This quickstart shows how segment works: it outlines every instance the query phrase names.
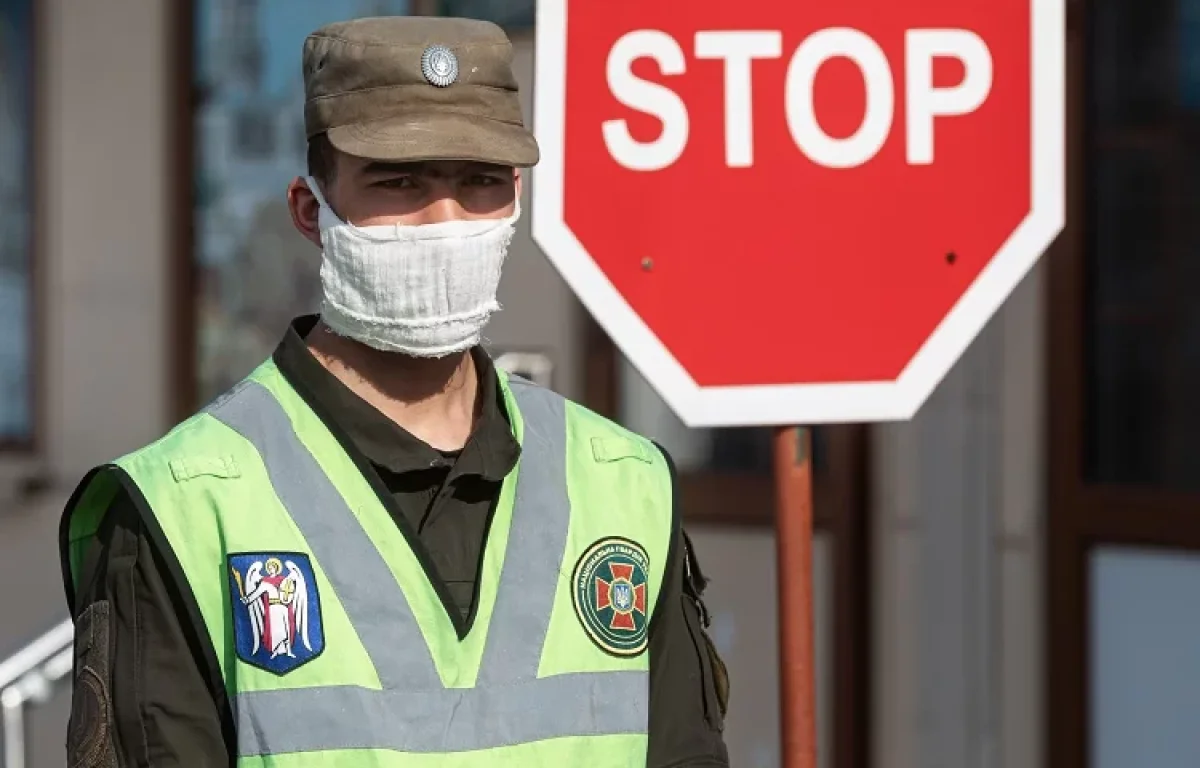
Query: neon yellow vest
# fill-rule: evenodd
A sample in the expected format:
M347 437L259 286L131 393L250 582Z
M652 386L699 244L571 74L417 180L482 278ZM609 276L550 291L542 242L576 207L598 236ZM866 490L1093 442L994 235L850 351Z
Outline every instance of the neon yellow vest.
M674 525L670 470L656 446L585 409L520 379L499 378L522 456L503 484L487 536L474 621L461 638L414 551L381 500L381 491L270 360L230 392L150 446L94 471L84 480L65 513L63 535L70 591L78 574L79 557L119 486L130 489L152 528L159 528L193 594L236 715L240 766L340 766L587 766L594 768L644 766L646 753L648 705L647 633L657 604Z

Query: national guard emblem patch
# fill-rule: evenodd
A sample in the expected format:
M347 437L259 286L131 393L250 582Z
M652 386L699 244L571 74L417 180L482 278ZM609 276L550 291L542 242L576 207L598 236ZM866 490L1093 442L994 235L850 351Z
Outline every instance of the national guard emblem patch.
M319 596L310 560L306 554L275 552L230 554L228 558L230 591L236 655L244 662L279 675L285 674L316 658L324 649L325 642Z
M648 558L644 549L634 542L623 538L611 537L597 541L586 550L577 563L573 573L572 590L575 611L583 628L595 644L605 652L618 657L636 656L644 651L647 644L649 617L647 611Z

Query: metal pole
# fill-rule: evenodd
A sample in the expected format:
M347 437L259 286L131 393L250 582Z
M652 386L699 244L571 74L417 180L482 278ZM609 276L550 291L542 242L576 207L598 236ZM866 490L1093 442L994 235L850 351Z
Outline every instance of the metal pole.
M811 435L806 426L779 429L775 436L774 455L776 487L778 592L779 596L778 617L780 652L780 685L782 764L784 768L816 768L815 692L814 687L814 634L812 610L812 490Z
M9 688L0 695L0 708L2 710L4 748L4 768L25 768L26 751L23 712L23 699L15 689Z

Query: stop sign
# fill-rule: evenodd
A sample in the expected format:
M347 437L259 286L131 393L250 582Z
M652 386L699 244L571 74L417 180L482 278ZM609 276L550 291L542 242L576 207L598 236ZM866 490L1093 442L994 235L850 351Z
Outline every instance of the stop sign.
M957 0L735 0L542 0L537 15L535 127L543 154L533 184L533 235L579 297L627 356L688 425L699 426L871 421L910 418L1064 225L1064 0L972 2Z

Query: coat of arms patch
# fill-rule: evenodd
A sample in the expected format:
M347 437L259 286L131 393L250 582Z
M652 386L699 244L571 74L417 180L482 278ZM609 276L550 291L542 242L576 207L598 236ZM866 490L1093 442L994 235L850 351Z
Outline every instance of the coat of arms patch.
M238 658L249 664L280 675L290 672L317 657L325 648L320 602L310 560L306 554L275 552L230 554L228 558L230 602L233 618L235 648Z
M597 541L587 549L576 564L572 581L572 592L575 611L584 630L600 649L614 656L625 657L635 656L643 652L647 644L649 619L647 608L648 558L643 548L633 541L616 536Z

